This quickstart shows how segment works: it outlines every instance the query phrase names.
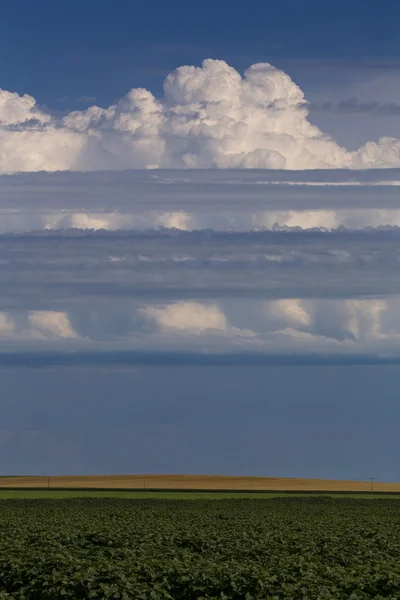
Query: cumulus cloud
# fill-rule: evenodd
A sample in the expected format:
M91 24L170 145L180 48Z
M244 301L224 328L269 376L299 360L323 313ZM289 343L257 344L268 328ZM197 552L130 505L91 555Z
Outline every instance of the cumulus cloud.
M387 301L383 299L373 300L366 300L353 299L345 301L344 306L348 317L347 328L349 332L353 335L356 340L367 338L375 338L386 337L382 332L382 314L388 309L388 305Z
M170 330L198 333L205 330L225 330L227 327L227 321L225 316L221 309L216 305L197 302L178 302L161 307L147 306L139 311L145 318L155 322L163 329Z
M31 311L28 318L29 324L34 331L47 338L51 337L67 339L72 339L78 336L71 326L68 317L68 315L62 312L54 311Z
M132 168L236 168L304 169L392 167L400 165L400 143L398 139L384 138L376 142L370 142L355 152L348 151L308 121L308 106L302 91L291 79L289 75L267 63L254 64L241 75L224 61L208 59L200 67L182 66L165 78L163 98L156 98L150 91L141 88L133 89L113 105L105 108L93 106L83 111L74 111L59 119L41 110L31 96L0 90L0 172L32 171L124 169Z
M24 123L35 124L45 124L51 122L51 117L39 110L33 97L26 94L22 96L12 92L1 90L0 93L0 123L3 128L20 125Z
M50 310L31 310L23 312L8 311L10 312L0 311L0 340L27 342L25 341L43 342L59 340L73 340L79 337L73 328L69 320L69 316L66 312Z
M289 324L308 326L311 322L310 310L307 301L293 298L294 299L284 299L272 301L266 303L266 313L272 315L284 320Z

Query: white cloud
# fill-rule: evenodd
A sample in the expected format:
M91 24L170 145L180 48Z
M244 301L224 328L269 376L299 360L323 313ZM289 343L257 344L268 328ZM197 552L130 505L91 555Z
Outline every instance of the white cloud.
M15 342L19 341L26 342L28 341L41 342L63 340L77 340L79 336L72 326L67 313L62 311L48 310L29 310L25 312L18 311L0 312L0 341Z
M388 333L384 334L382 331L382 315L388 308L386 300L382 299L375 300L369 299L360 300L352 299L344 301L344 307L348 318L347 325L347 329L354 337L357 340L365 338L375 339L387 337Z
M0 312L0 336L3 336L8 335L13 333L14 329L14 324L11 318L6 313L2 312Z
M0 129L0 172L45 171L67 170L73 168L76 159L85 146L86 141L84 137L65 130L59 130L50 125L40 130L22 129L16 130Z
M26 95L21 96L16 93L0 90L0 122L1 126L20 125L23 123L31 122L43 124L47 123L51 120L50 116L42 112L37 108L35 100L32 96Z
M253 226L262 227L270 229L277 225L284 227L299 227L303 229L318 228L333 229L338 226L338 221L339 211L331 210L325 210L297 211L293 210L289 211L281 211L277 212L269 210L254 214L253 219ZM345 218L341 219L345 222Z
M376 142L370 142L353 153L340 146L308 120L308 108L302 91L287 74L267 63L258 63L246 70L243 77L224 61L208 59L200 67L184 66L171 73L164 82L164 97L157 100L149 90L133 89L114 105L104 108L93 106L84 111L74 111L60 120L38 108L33 97L0 90L0 172L32 171L124 169L131 168L260 168L283 169L360 168L400 166L400 141L393 138L383 138Z
M355 168L383 168L392 166L396 167L400 165L400 140L395 138L387 137L382 137L376 142L369 141L353 154L354 158L352 163Z
M156 323L161 329L195 333L199 333L205 330L225 330L228 325L226 317L218 305L198 302L178 302L161 307L147 306L140 310L140 313L147 319Z
M283 299L279 300L266 302L265 309L267 315L270 316L285 320L289 323L296 324L300 326L306 327L311 324L311 316L309 302L299 299Z
M67 313L56 311L30 311L28 318L29 324L31 328L31 335L47 338L52 338L73 339L78 336L71 326Z

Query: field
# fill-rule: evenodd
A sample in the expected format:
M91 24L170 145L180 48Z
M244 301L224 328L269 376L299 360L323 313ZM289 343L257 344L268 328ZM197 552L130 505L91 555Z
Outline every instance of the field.
M234 599L341 599L398 598L400 586L400 513L398 501L388 498L371 502L362 499L314 497L289 497L255 501L245 499L213 501L184 501L107 499L43 500L12 500L0 502L0 598L50 600L58 598L94 598L167 600Z
M193 490L228 491L232 490L246 492L262 491L333 492L371 492L371 481L358 481L311 479L304 479L261 477L238 477L207 475L145 475L124 475L78 476L0 477L0 491L5 488L73 489L134 490ZM373 482L373 489L374 493L400 493L400 483L391 483Z

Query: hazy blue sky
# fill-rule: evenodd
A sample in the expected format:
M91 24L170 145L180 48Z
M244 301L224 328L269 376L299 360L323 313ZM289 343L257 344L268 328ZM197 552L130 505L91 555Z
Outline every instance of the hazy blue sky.
M16 369L2 372L2 424L0 434L0 469L4 473L173 472L217 473L280 476L338 477L364 479L370 477L397 480L400 468L397 439L397 426L400 415L398 392L400 381L400 366L320 367L297 367L144 367L132 369Z

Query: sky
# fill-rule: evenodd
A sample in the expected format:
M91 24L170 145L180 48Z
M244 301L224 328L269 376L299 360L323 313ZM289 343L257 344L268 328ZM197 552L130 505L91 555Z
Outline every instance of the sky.
M209 473L273 476L400 480L395 427L400 414L396 393L400 377L400 200L400 49L396 28L400 7L388 0L384 9L356 1L325 6L318 2L247 3L245 12L227 3L203 2L196 10L185 3L138 5L128 2L22 2L5 4L0 30L0 474Z
M76 98L96 96L101 105L110 104L134 86L152 88L156 94L160 93L160 79L181 64L196 64L207 58L221 58L242 69L255 62L270 61L280 67L284 64L306 62L370 63L371 69L399 59L400 51L396 25L400 9L395 0L385 0L384 8L372 3L366 10L364 1L356 0L350 3L343 0L324 5L316 0L299 3L295 0L284 0L278 3L266 3L250 0L245 7L224 1L216 3L206 0L197 8L180 1L132 4L129 0L119 0L112 5L104 0L79 2L75 0L61 0L55 3L50 0L39 0L33 4L23 0L3 3L0 33L2 88L34 95L40 103L55 107L58 100L66 97L71 104Z

